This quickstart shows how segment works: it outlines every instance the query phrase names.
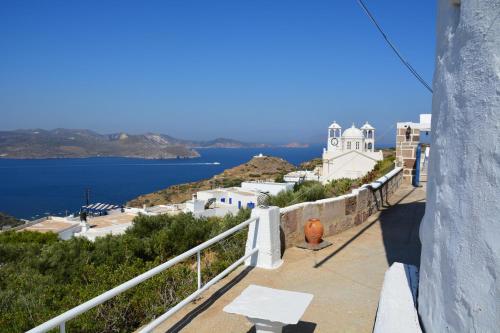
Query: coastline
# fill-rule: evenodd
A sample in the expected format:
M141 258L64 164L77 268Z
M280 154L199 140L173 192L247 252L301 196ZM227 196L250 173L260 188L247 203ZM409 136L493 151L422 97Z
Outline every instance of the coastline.
M195 156L184 156L160 157L150 157L130 155L92 155L70 156L47 156L25 157L8 156L7 154L0 154L0 160L47 160L54 159L52 160L73 159L100 158L128 158L133 159L156 160L166 160L189 159L193 159L203 157L197 150L224 149L277 149L281 148L288 149L307 149L315 145L305 145L298 146L278 145L247 146L238 147L238 146L203 147L192 146L187 147L185 148L192 149L196 154Z
M196 156L185 156L165 157L161 158L138 156L130 156L108 155L100 155L78 156L69 156L61 157L57 156L49 157L12 157L0 156L0 160L58 160L81 159L87 159L110 158L121 158L132 159L155 160L171 160L188 159L192 159L199 158L202 156L199 154Z
M0 210L18 218L32 219L49 214L62 217L67 212L75 211L84 203L84 189L91 188L91 201L115 204L125 203L143 194L158 191L173 185L195 182L210 178L228 169L246 162L259 153L280 157L297 166L302 162L319 156L321 149L320 145L302 149L271 147L273 148L204 148L200 152L200 157L173 159L150 159L114 156L110 157L99 156L91 157L69 158L24 159L0 158L0 184ZM219 161L220 165L212 164Z

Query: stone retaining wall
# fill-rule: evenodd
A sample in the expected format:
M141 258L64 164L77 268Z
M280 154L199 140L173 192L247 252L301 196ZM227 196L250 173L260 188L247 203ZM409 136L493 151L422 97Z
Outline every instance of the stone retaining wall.
M313 202L306 202L286 207L280 209L280 222L282 247L287 248L298 245L304 241L304 226L309 218L319 218L324 227L324 235L325 237L337 234L363 222L383 205L399 187L402 183L403 175L402 168L396 168L385 176L370 184L365 184L360 189L355 189L349 194L333 198L324 199Z

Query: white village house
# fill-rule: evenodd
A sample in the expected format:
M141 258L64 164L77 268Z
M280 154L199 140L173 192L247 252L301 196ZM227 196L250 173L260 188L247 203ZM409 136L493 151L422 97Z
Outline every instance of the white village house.
M292 190L294 185L293 183L268 182L264 181L247 181L241 183L241 189L245 190L249 190L258 192L262 192L266 193L270 195L276 195L283 191Z
M372 170L378 161L383 159L382 151L375 151L375 129L367 121L360 129L356 128L354 124L343 132L341 126L334 121L328 128L328 138L327 147L323 152L323 163L321 171L321 181L325 183L335 179L346 178L355 179L363 176Z
M301 170L293 171L285 175L284 176L284 180L285 182L294 184L296 183L300 183L304 181L320 181L320 178L319 171L315 169L315 170L312 171L308 170Z
M259 196L263 193L270 195L275 195L283 191L289 190L293 189L293 183L284 183L257 181L242 182L241 187L220 188L208 190L198 191L196 195L185 203L185 212L192 212L196 217L223 216L230 213L235 214L242 208L247 208L254 209L257 205Z

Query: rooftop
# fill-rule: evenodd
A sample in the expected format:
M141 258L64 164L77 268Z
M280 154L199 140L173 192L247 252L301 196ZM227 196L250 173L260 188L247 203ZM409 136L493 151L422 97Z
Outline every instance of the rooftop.
M242 183L249 184L261 184L272 185L283 186L284 184L284 183L272 181L258 180L248 180L250 181L245 181L241 183L244 184Z
M374 130L375 128L367 122L365 122L365 124L360 128L363 130Z
M385 271L395 260L419 266L420 244L418 237L419 223L424 213L425 201L425 183L423 187L401 186L389 203L363 223L340 234L327 238L333 245L322 250L314 252L293 247L286 250L283 257L284 264L276 270L252 269L242 266L208 290L197 302L189 304L157 328L155 332L230 332L252 332L251 325L244 317L223 312L222 309L233 300L250 284L254 284L274 288L310 293L314 295L312 302L299 323L297 332L372 332L378 302Z
M227 189L228 191L233 193L238 194L245 196L254 196L258 194L257 192L249 190L245 190L238 187L232 187Z
M335 121L328 127L331 129L341 129L341 126Z
M43 233L47 232L51 232L58 233L63 231L74 227L79 225L79 222L68 221L63 218L53 217L49 217L48 219L30 226L20 230L41 232Z
M309 170L296 170L298 171L293 171L286 174L286 176L303 176L309 174L317 174L313 171Z
M92 217L87 220L90 225L90 229L86 232L78 235L83 236L92 241L96 238L105 236L109 234L120 234L124 233L126 229L132 225L135 214L117 213L118 214L104 215L105 216Z
M364 138L362 131L360 129L356 128L354 124L349 128L347 129L342 133L342 137L349 138Z
M95 229L113 226L131 223L134 218L137 214L117 213L116 214L104 215L103 216L91 217L88 219L91 229Z
M254 196L259 194L250 190L242 190L241 188L237 187L230 187L228 188L221 188L206 190L198 191L198 193L205 192L203 193L219 194L224 195L229 192L246 196Z
M216 193L220 194L224 194L225 193L225 189L221 188L216 188L218 189L214 189L202 190L198 191L198 193L203 192L207 193L211 193L216 194Z

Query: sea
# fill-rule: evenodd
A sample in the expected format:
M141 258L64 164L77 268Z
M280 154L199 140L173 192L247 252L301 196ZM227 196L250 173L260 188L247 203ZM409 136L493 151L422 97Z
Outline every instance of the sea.
M268 156L280 157L296 165L313 158L320 157L322 153L322 145L312 145L307 148L219 148L197 149L202 157L191 159L179 159L157 160L112 157L26 160L12 159L0 159L0 211L19 218L31 220L49 215L64 216L78 211L85 202L85 192L89 189L91 203L104 203L120 205L140 195L163 189L171 185L207 179L227 169L249 161L253 156L261 153Z

